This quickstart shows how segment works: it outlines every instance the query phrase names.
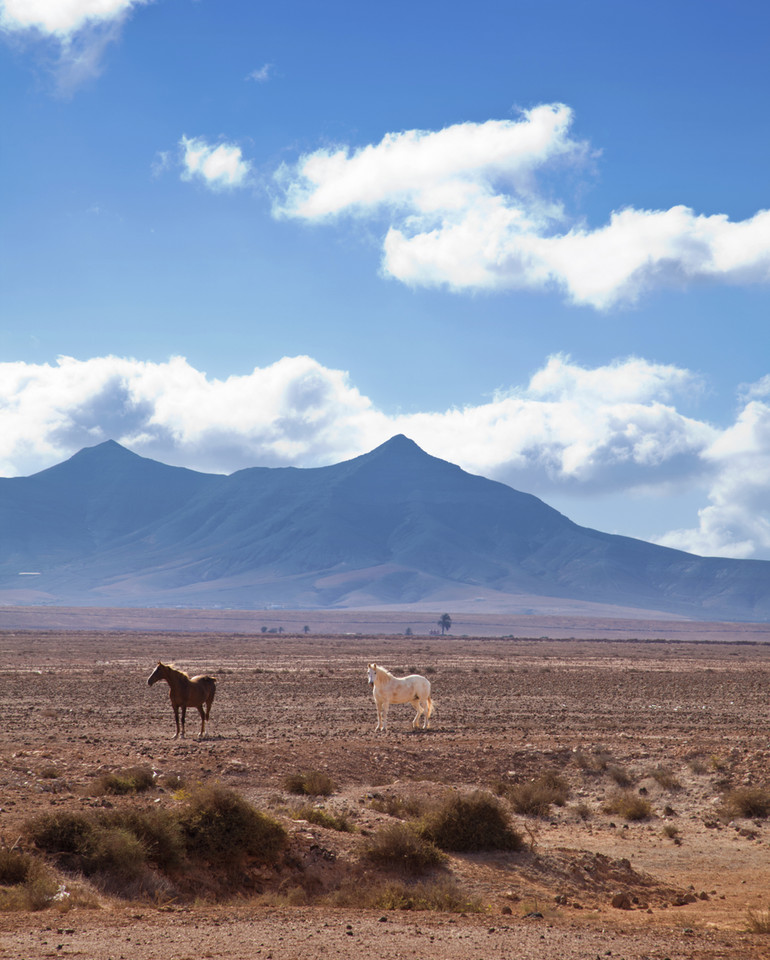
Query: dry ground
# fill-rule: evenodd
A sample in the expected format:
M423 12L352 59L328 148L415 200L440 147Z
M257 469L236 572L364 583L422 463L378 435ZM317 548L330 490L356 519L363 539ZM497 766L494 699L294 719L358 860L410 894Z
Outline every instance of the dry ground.
M93 894L93 905L67 909L67 900L37 913L0 913L0 957L177 958L314 957L449 958L741 958L770 957L770 936L748 932L747 913L769 910L770 820L728 820L720 816L721 798L729 787L770 784L770 645L751 643L532 641L478 639L154 633L0 631L0 698L4 735L0 750L0 838L13 844L32 813L100 804L89 788L101 772L143 764L189 783L220 781L281 819L292 833L295 868L263 879L260 894L214 903L204 876L198 900L151 903ZM542 818L512 816L529 845L521 853L451 856L450 871L464 890L482 900L484 913L385 912L321 905L322 898L348 875L369 882L355 867L362 839L393 818L380 811L390 797L429 799L452 787L488 789L537 777L545 771L558 772L571 786L569 801ZM364 667L372 658L394 670L428 673L438 710L429 732L411 732L411 707L392 707L389 733L378 735ZM147 688L146 679L158 659L176 662L190 673L213 673L220 679L208 737L197 741L198 715L188 718L188 739L175 742L166 685ZM339 787L323 808L351 820L356 832L340 833L290 819L285 776L309 769L327 772ZM652 804L652 818L632 823L602 809L624 778ZM174 792L156 790L131 802L173 804Z

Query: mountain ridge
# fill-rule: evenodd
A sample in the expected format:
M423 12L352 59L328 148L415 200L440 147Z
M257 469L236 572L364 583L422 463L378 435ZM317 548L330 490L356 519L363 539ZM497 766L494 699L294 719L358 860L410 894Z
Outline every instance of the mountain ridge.
M27 478L0 478L0 603L12 603L22 589L31 602L83 605L167 606L182 605L260 607L271 605L324 608L436 602L444 606L454 597L477 597L491 609L519 598L541 598L544 604L586 602L697 619L770 620L770 562L702 557L579 526L541 500L427 454L409 438L399 434L369 452L340 463L317 468L249 467L227 475L201 473L139 456L114 441L105 441Z

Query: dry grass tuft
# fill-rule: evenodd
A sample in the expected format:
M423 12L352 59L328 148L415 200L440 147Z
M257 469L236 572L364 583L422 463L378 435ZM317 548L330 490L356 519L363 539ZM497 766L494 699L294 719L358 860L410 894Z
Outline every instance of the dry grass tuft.
M152 769L148 767L134 767L125 770L105 774L97 778L90 791L92 795L127 795L147 791L155 785L155 779Z
M617 793L607 801L603 807L605 813L618 815L629 821L638 821L649 819L652 815L652 809L650 804L646 799L626 790Z
M564 806L570 794L569 786L565 780L556 773L548 773L533 780L508 786L504 789L504 794L518 814L544 817L550 815L551 805Z
M723 802L723 813L730 818L764 819L770 816L770 790L764 787L756 786L734 788L725 794Z
M354 828L349 819L345 816L338 816L330 813L322 808L309 805L294 808L291 812L291 817L296 820L303 820L326 829L330 829L339 832L353 832Z
M649 771L647 775L656 781L663 789L674 792L681 790L682 786L681 782L671 770L665 767L659 766Z
M467 893L454 881L448 878L436 880L424 880L411 883L391 880L383 883L365 884L351 881L343 885L325 898L325 902L334 907L379 910L434 911L457 913L483 913L484 907L480 899Z
M418 818L425 810L425 802L415 798L406 798L395 795L384 796L375 794L369 805L374 810L402 820Z
M758 910L749 909L747 913L747 925L749 932L760 934L770 934L770 908Z
M330 796L337 790L336 785L329 775L321 771L311 770L287 775L284 781L284 788L287 792L298 795L317 796Z

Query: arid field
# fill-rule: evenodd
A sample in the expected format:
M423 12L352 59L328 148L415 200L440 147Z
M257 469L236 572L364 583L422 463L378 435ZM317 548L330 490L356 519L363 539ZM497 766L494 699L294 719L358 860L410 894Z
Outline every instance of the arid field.
M177 958L490 958L770 958L770 647L759 628L734 632L739 642L727 642L725 625L678 625L678 634L626 640L519 639L414 635L321 635L312 631L269 633L13 627L0 632L0 695L4 734L0 750L0 836L6 864L12 853L40 865L39 885L6 875L0 885L0 957ZM40 850L40 817L112 818L173 814L206 788L239 796L279 824L287 839L274 859L246 850L160 868L130 866L80 872L75 854ZM432 866L377 860L371 853L386 835L424 836L429 817L461 797L492 802L520 842L513 848L445 852ZM437 710L429 731L412 731L410 706L392 706L387 734L375 733L375 710L366 681L366 664L374 659L399 675L416 671L430 678ZM176 741L167 685L146 686L158 659L219 679L208 735L198 740L198 712L188 713L186 739ZM137 789L114 787L130 770L150 777ZM125 830L112 833L131 853Z

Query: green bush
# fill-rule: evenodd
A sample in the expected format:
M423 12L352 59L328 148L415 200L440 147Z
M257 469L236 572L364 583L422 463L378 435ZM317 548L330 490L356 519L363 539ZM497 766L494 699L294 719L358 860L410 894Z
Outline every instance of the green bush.
M500 803L490 794L478 791L468 795L453 793L445 801L422 817L420 824L420 833L443 850L461 852L474 852L488 850L521 850L524 845L521 835L511 827L507 816Z
M446 857L433 842L421 836L411 827L402 823L393 823L382 828L364 845L363 857L381 868L398 870L410 875L418 875L445 864Z

